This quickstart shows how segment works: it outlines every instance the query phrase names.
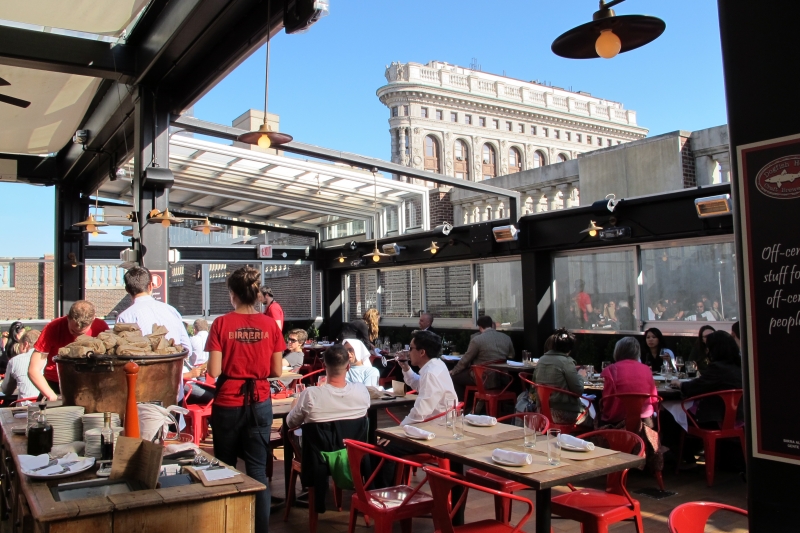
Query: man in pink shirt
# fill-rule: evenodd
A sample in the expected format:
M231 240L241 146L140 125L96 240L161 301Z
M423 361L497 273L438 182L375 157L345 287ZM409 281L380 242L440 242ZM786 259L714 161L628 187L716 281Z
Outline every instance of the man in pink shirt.
M284 320L284 313L282 307L274 299L273 292L270 287L262 286L260 290L260 295L259 299L264 306L264 314L272 318L277 322L279 329L283 330Z
M615 363L606 367L600 375L604 380L604 386L603 395L634 393L657 395L657 391L650 367L640 362L641 349L638 341L632 337L625 337L616 343L614 351ZM625 409L622 400L612 398L603 402L601 418L605 422L616 423L625 419ZM653 405L657 400L653 397L650 402L645 403L642 407L641 418L650 418L653 414Z

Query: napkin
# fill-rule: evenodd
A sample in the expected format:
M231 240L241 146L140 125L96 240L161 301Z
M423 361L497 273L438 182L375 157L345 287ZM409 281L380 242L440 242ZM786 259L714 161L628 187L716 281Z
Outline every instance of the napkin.
M411 425L405 425L403 427L406 434L412 437L421 438L426 440L430 440L434 439L436 435L433 433Z
M584 449L590 451L595 450L595 445L592 443L576 437L572 436L573 435L560 434L558 438L559 443L565 444L574 447Z
M492 452L492 457L498 460L509 463L520 465L532 464L532 455L527 453L518 452L497 448Z
M227 468L222 468L218 469L214 469L208 469L204 470L204 475L208 481L213 481L231 478L235 476L237 473Z
M83 468L88 464L93 464L95 458L79 458L77 454L73 453L69 453L58 460L57 464L32 472L33 469L46 465L50 459L48 454L42 454L37 456L23 455L19 456L20 463L23 473L43 476L61 473L64 468L63 463L78 461L76 463L68 467L69 471L77 471Z
M510 366L516 367L520 367L524 366L524 363L510 360L509 360L505 362Z
M497 424L497 419L493 416L469 414L465 416L466 420L475 424L484 425L489 425L493 426Z
M28 417L27 413L25 412L19 412L21 413L16 413L14 414L14 418L19 419L27 419Z

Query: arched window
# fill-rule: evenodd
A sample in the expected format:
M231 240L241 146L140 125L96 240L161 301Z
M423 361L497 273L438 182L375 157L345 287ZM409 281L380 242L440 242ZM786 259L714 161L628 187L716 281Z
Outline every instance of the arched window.
M440 173L439 160L439 143L433 136L426 136L424 142L425 146L424 170L429 171Z
M509 151L509 174L523 171L522 164L522 160L521 155L518 149L512 146Z
M560 162L565 162L568 160L568 156L566 154L562 153L561 152L558 156L559 163Z
M496 168L496 155L494 147L487 143L483 145L482 154L482 173L484 179L489 179L494 177L497 175Z
M468 180L470 179L469 172L469 157L467 145L461 140L456 140L454 148L455 157L454 166L455 177L458 178Z
M545 165L546 163L545 157L544 153L540 151L536 151L533 155L533 166L534 168L538 168Z

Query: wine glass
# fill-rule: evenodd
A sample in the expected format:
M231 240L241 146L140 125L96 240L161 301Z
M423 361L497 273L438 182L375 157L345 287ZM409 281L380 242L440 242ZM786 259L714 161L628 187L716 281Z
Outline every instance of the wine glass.
M678 355L675 359L675 364L679 374L683 371L684 365L684 361L682 357Z

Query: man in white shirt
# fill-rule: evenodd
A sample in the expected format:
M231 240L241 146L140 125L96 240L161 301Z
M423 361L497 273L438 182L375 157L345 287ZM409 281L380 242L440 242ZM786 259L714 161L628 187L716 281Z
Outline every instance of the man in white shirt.
M15 389L18 389L17 399L20 400L24 398L36 398L39 394L38 388L33 384L28 376L28 370L30 363L31 357L34 351L34 345L42 332L32 329L23 334L19 342L20 353L10 359L7 367L5 376L0 387L4 395L9 395L13 393Z
M706 310L704 302L700 299L696 304L695 313L686 317L684 320L691 321L716 321L716 319L711 311Z
M192 345L181 316L175 308L165 303L157 301L152 297L153 284L151 272L143 267L133 267L124 274L125 291L132 297L134 303L117 317L117 323L136 323L140 328L144 336L151 333L154 324L166 327L168 331L166 338L174 340L176 345L181 345L191 357L192 351Z
M349 358L347 350L341 345L334 345L326 350L323 356L323 362L326 370L327 380L325 385L306 388L292 404L292 408L286 419L287 427L294 428L306 423L313 423L355 419L365 417L370 406L370 395L365 385L358 383L348 383L345 378L349 366Z
M405 383L417 391L418 396L412 409L400 425L415 424L443 412L444 408L452 406L457 397L450 374L445 364L441 360L441 337L429 331L421 330L413 333L410 345L410 363L420 369L418 374L412 370L408 362L398 360L402 370Z
M190 339L191 348L190 361L193 366L201 365L207 362L208 358L208 353L205 349L205 345L209 334L209 327L208 322L204 319L200 318L195 320L193 324L194 334Z

